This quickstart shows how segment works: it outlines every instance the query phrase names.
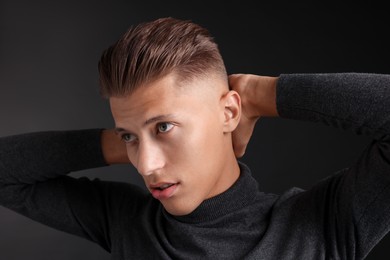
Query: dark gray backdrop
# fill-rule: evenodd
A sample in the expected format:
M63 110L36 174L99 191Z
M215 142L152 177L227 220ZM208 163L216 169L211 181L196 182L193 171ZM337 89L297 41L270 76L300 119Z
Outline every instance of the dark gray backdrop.
M107 101L98 96L97 63L103 49L113 42L132 24L165 16L190 19L209 29L219 45L229 73L251 73L267 75L278 75L282 73L317 72L366 72L389 73L390 44L387 38L390 19L385 7L372 4L345 6L294 4L287 5L275 1L271 4L254 3L258 1L214 1L210 7L211 1L26 1L0 0L0 136L32 131L103 127L112 128L113 124ZM371 139L321 125L276 118L265 118L258 123L253 139L243 160L251 166L264 191L279 193L292 186L308 188L320 179L353 162ZM54 230L0 207L0 259L10 260L15 259L65 260L74 259L109 259L109 255L96 245L77 237ZM116 166L107 168L90 170L72 174L144 184L131 166ZM379 259L389 252L390 239L386 237L370 254L369 259Z

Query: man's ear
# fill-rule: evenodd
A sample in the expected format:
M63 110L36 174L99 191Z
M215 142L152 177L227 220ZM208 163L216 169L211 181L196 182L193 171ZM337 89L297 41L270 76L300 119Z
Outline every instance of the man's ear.
M224 107L224 120L223 131L226 133L230 133L234 131L239 123L241 116L241 99L239 95L236 91L231 90L225 94L222 98L221 100L222 104Z

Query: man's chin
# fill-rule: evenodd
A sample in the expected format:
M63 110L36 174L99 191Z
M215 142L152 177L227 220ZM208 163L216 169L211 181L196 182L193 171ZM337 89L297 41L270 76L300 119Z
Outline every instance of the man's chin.
M192 213L199 205L189 205L188 203L184 205L175 205L175 203L167 202L161 202L168 213L174 216L184 216Z

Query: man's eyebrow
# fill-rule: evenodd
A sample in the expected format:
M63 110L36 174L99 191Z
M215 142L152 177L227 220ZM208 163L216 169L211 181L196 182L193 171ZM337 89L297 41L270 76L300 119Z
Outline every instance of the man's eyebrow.
M121 132L125 132L127 131L123 128L119 127L115 127L115 133L118 134Z
M175 116L172 114L168 114L164 115L159 115L152 117L148 119L144 122L143 126L145 126L154 122L164 120L171 119ZM124 128L121 127L117 127L116 126L115 131L117 134L121 132L126 132L128 131Z
M175 117L171 114L168 114L164 115L158 115L148 119L144 122L144 126L145 126L154 122L159 121L166 120L170 118Z

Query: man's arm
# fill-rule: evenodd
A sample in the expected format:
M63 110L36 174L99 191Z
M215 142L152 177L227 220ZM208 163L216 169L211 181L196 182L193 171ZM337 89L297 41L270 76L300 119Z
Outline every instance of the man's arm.
M279 225L284 225L307 231L303 235L317 237L323 244L327 255L333 259L363 259L369 252L390 230L390 75L359 73L335 73L333 74L300 74L280 75L276 81L276 94L276 98L269 96L275 101L278 115L284 118L321 123L345 130L349 129L358 134L367 134L373 136L373 141L363 152L353 165L336 173L321 181L306 191L299 191L295 190L287 191L275 205L274 210L281 218ZM255 77L248 75L256 81L257 91L261 92L263 88L270 87L268 81L265 77ZM263 115L261 111L248 106L256 119ZM292 232L290 236L299 241L299 233ZM255 102L256 94L251 94L248 98ZM233 79L231 86L236 84ZM241 91L241 95L248 95ZM237 89L237 85L231 87ZM248 104L243 103L243 107Z
M119 214L113 204L120 204L122 199L126 197L137 198L139 192L135 187L130 189L129 184L108 182L97 180L90 180L86 177L74 178L66 175L71 172L105 166L109 164L127 162L126 149L112 130L91 129L83 130L36 132L4 137L0 138L0 204L12 210L51 227L92 240L108 250L110 244L109 237L111 217Z
M324 123L342 129L351 129L359 134L390 134L390 75L360 73L335 73L333 74L287 74L276 77L262 76L250 74L233 74L229 76L229 83L231 88L240 94L242 101L242 118L239 126L233 134L233 141L237 157L243 156L257 120L263 117L271 117L280 116L285 118Z
M77 171L106 165L102 152L101 143L101 129L90 129L86 130L62 131L52 131L29 133L4 137L0 138L0 184L31 184L56 178L67 174L73 171Z

